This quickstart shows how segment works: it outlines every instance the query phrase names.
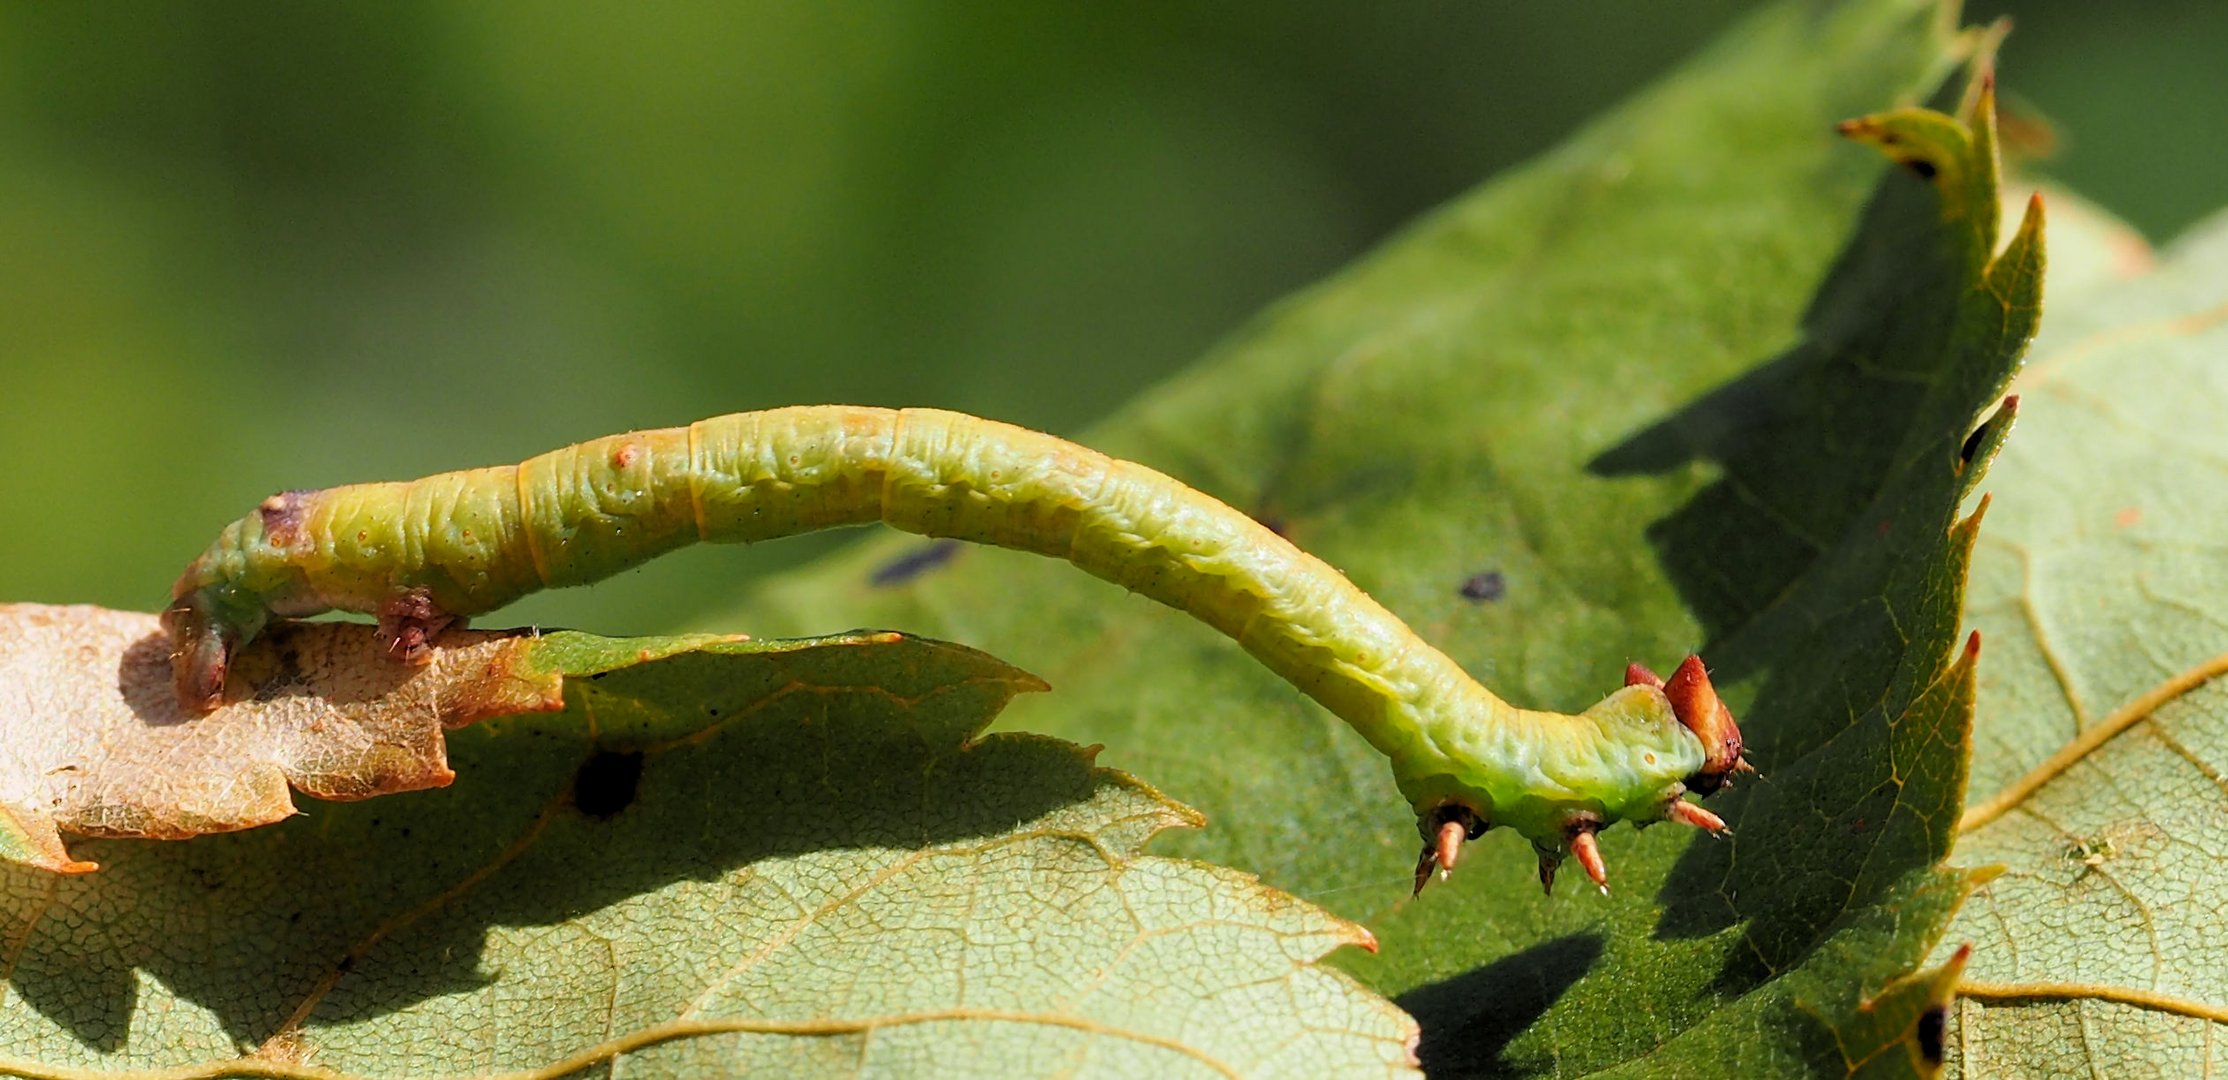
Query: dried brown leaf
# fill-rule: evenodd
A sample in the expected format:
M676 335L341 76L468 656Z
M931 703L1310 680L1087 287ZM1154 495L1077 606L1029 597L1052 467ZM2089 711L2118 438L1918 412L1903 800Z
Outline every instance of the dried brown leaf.
M278 623L234 664L228 704L203 717L182 713L172 689L168 639L152 615L91 606L0 605L0 857L73 873L95 868L67 856L59 834L176 839L265 825L295 813L291 789L327 800L353 800L450 783L443 732L489 716L561 709L561 676L529 663L532 638L513 632L455 632L444 636L431 664L419 669L396 664L382 654L370 626L346 623Z

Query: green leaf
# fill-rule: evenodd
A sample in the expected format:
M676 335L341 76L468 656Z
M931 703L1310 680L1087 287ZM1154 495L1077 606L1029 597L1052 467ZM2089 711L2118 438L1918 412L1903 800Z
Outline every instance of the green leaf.
M561 633L535 642L532 660L573 673L565 712L481 722L449 737L455 786L350 804L320 803L284 824L175 843L97 839L74 845L103 868L75 876L0 864L7 1007L0 1011L0 1071L36 1077L143 1068L283 1076L304 1062L345 1075L472 1075L513 1070L554 1077L608 1064L631 1075L969 1072L1198 1076L1403 1073L1415 1029L1397 1009L1316 961L1332 948L1371 944L1367 932L1228 869L1138 855L1149 836L1198 817L1070 744L1027 734L971 739L1015 693L1043 688L1035 678L964 647L879 632L793 642L614 641Z
M927 630L994 649L1046 673L1056 692L1016 709L1012 723L1090 742L1206 810L1213 826L1175 842L1183 853L1241 867L1377 927L1385 952L1343 962L1417 1013L1434 1072L1717 1071L1728 1056L1775 1072L1912 1066L1922 996L1877 999L1923 959L1970 880L1940 869L1961 800L1974 668L1956 646L1965 555L1974 530L1956 511L2007 424L1971 425L2006 380L2036 316L2041 250L2032 228L1982 277L1997 221L1993 147L1948 124L1890 152L1935 167L1931 182L1828 137L1834 121L1922 97L1990 38L1952 35L1937 4L1870 2L1773 8L1552 155L1446 208L1340 277L1275 310L1195 369L1084 437L1090 444L1161 467L1257 514L1346 572L1518 704L1575 709L1611 690L1627 660L1664 664L1699 646L1711 661L1771 782L1715 801L1739 836L1716 844L1675 829L1604 834L1616 896L1541 896L1520 841L1488 833L1450 887L1407 897L1416 833L1383 767L1359 739L1206 630L1056 565L1002 552L880 541L759 592L730 624L793 630L870 621Z
M2050 319L2014 389L2021 394L2020 427L1990 478L1992 506L1975 561L1969 620L1990 642L1982 673L1970 800L1956 861L2005 868L1960 914L1947 941L1975 945L1952 1044L1964 1054L1965 1076L2034 1075L2071 1069L2096 1074L2199 1075L2212 1065L2228 1024L2228 970L2220 961L2228 920L2228 724L2228 577L2221 574L2220 523L2228 518L2228 433L2228 218L2216 218L2173 246L2153 272L2054 299Z

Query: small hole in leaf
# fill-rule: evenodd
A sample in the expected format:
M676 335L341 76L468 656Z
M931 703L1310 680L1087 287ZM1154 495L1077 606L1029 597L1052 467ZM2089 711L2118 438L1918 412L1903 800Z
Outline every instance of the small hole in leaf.
M635 801L643 768L643 754L639 752L598 751L582 764L576 775L573 786L573 803L582 813L599 820L606 820L622 812Z
M1916 1037L1921 1054L1930 1065L1939 1066L1944 1062L1945 1048L1946 1006L1936 1004L1924 1010L1919 1017L1916 1030Z
M1971 464L1989 428L1985 423L1973 430L1963 442L1959 452L1960 462L1964 464Z

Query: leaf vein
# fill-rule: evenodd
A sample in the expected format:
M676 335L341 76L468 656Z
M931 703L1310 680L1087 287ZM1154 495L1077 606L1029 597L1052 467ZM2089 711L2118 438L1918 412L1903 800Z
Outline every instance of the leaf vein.
M2037 791L2121 733L2148 718L2173 699L2228 672L2228 652L2207 659L2167 679L2130 701L2099 723L2084 730L2042 764L1990 798L1969 808L1959 822L1959 832L1970 832L1992 822L2034 795Z
M2228 1024L2228 1006L2152 991L2095 983L2039 981L2031 982L2003 982L1963 979L1956 988L1959 996L1991 1004L2007 1004L2025 1001L2071 1001L2096 1000L2205 1020L2213 1023Z

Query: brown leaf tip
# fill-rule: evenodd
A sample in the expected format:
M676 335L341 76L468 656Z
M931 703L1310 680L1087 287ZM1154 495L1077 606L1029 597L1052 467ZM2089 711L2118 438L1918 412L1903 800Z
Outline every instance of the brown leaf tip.
M1372 954L1377 954L1380 950L1379 942L1371 931L1357 924L1355 928L1358 934L1357 939L1353 942L1356 946Z

